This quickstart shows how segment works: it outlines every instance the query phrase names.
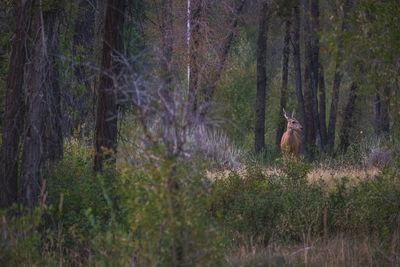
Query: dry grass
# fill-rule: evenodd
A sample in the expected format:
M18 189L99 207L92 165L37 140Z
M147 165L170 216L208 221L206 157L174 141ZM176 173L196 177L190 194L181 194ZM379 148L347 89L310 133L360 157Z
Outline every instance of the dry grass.
M364 168L357 166L345 166L341 169L322 165L314 167L308 174L308 180L311 182L322 181L327 184L328 187L332 186L343 177L347 177L349 180L349 185L353 185L362 180L368 177L379 175L381 171L379 168L373 167L368 168ZM221 179L228 177L233 170L221 170L215 171L207 171L207 178L212 181L216 179ZM267 176L274 175L280 175L282 171L277 168L270 167L263 169L263 173ZM237 169L236 171L241 177L246 177L246 169Z
M328 186L332 185L335 181L339 180L343 177L349 178L350 185L353 185L362 180L368 177L373 177L371 176L379 175L381 171L377 167L364 168L357 166L346 166L340 169L336 168L321 166L319 166L312 169L308 175L308 179L310 182L315 181L321 180L325 182Z
M400 266L400 247L398 235L397 234L392 244L385 244L369 237L359 238L351 238L341 235L327 239L326 241L320 240L311 241L306 239L302 244L282 244L274 243L265 247L254 245L250 242L246 242L250 245L233 249L231 254L227 255L227 260L230 266Z

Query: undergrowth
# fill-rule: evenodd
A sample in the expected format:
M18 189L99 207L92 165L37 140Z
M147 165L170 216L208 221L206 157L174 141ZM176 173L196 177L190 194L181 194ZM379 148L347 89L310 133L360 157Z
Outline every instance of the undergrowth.
M134 166L127 160L119 159L117 170L106 169L102 174L95 174L92 170L92 150L83 142L72 139L65 145L65 158L52 169L47 178L47 192L41 196L41 205L32 213L26 213L20 206L0 213L0 266L45 265L158 266L228 265L249 266L260 262L266 266L321 263L322 250L331 243L333 251L345 248L345 244L364 241L366 246L355 246L376 253L366 263L375 264L399 263L400 237L400 180L397 169L389 166L376 176L369 176L356 183L350 183L350 178L345 176L328 186L322 179L308 180L307 176L314 166L302 160L284 163L276 162L279 171L267 174L259 165L247 165L246 171L234 172L210 182L205 176L208 165L201 157L188 160L167 156L163 147L159 146L148 152L149 157L142 159L142 164ZM352 264L351 256L364 255L348 248L348 254L343 256L344 264ZM126 148L125 154L136 153L132 148Z

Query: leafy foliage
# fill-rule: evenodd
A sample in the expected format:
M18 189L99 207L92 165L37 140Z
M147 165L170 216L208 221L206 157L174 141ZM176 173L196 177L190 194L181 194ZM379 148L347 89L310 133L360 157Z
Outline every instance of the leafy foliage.
M292 162L284 166L284 172L277 174L267 175L259 170L249 170L243 175L233 172L226 178L217 179L213 186L213 196L210 211L215 218L223 225L223 229L230 238L234 238L238 234L262 240L267 244L269 240L282 241L301 241L308 236L318 237L328 233L332 235L342 233L359 236L375 234L388 241L396 232L399 226L398 221L400 210L399 202L400 192L398 176L388 175L370 177L350 187L348 178L344 177L331 188L321 181L308 182L305 177L310 169L309 164Z

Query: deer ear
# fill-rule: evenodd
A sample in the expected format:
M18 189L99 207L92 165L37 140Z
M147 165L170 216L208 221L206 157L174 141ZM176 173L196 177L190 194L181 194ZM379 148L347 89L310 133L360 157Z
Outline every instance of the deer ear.
M296 112L294 108L291 116L293 118L295 118Z
M287 114L284 108L283 109L283 113L284 117L288 120L289 119Z

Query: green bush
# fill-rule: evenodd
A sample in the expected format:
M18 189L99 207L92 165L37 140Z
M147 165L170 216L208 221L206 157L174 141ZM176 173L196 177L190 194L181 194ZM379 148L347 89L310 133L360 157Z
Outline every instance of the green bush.
M189 162L181 161L177 164L178 159L164 159L160 161L160 165L150 162L137 170L127 165L122 176L124 180L121 192L124 196L124 207L127 211L129 227L129 231L132 237L132 246L136 259L136 263L140 265L182 265L186 266L197 265L220 265L223 260L222 241L216 227L207 216L207 209L209 194L209 183L204 180L204 170L199 163L194 170Z
M312 167L309 163L302 161L292 161L287 163L283 167L283 174L277 178L280 183L280 189L279 202L281 207L277 216L279 219L274 232L277 239L282 240L295 240L299 241L303 239L305 235L317 235L323 231L323 215L326 199L323 188L323 184L316 182L308 183L307 176Z
M262 240L266 243L272 237L279 239L300 239L305 232L319 233L322 228L322 217L324 205L324 193L319 184L308 184L305 179L310 168L309 164L298 162L290 162L284 167L284 171L278 175L266 175L259 169L248 169L243 177L233 171L227 178L218 179L213 186L213 196L210 211L224 227L226 233L230 236L235 233L239 233Z
M117 173L106 168L103 174L95 174L93 170L93 165L92 148L72 137L66 144L64 150L64 158L54 166L49 175L48 189L51 211L52 209L51 219L61 226L66 238L65 242L67 247L71 247L75 246L74 242L79 240L85 243L89 241L91 237L91 229L94 227L88 218L88 214L103 226L106 226L110 220L112 205L116 203L117 197L116 198L119 178Z
M400 229L400 181L398 177L388 174L369 177L354 186L345 187L347 179L342 179L342 183L338 188L336 192L331 194L330 203L330 219L334 228L333 230L339 232L347 232L352 234L379 235L380 238L388 239L392 238L393 234Z
M302 162L292 162L285 165L280 173L273 175L265 175L259 168L247 170L245 174L240 175L234 172L225 178L217 179L212 187L212 201L209 209L214 218L221 224L228 238L233 239L239 234L267 242L272 238L275 241L302 241L306 237L322 237L324 233L332 235L347 233L353 236L364 236L377 235L382 240L389 240L400 230L400 179L392 173L367 178L353 185L349 185L349 179L345 177L338 181L335 186L329 188L323 181L310 182L306 180L310 165Z
M280 207L276 201L279 193L276 189L276 182L266 179L263 173L256 169L249 169L248 173L245 177L241 177L238 173L233 172L226 178L219 179L214 182L210 210L212 214L221 222L227 235L230 236L237 232L245 234L249 236L255 236L265 241L269 240L273 229L277 219L275 215Z
M28 264L32 266L53 266L57 265L57 253L53 250L55 245L53 246L45 242L55 236L48 231L43 232L39 231L42 221L43 215L46 211L46 207L39 207L31 214L25 214L15 206L9 210L7 215L5 210L0 211L0 234L0 266L25 266Z

